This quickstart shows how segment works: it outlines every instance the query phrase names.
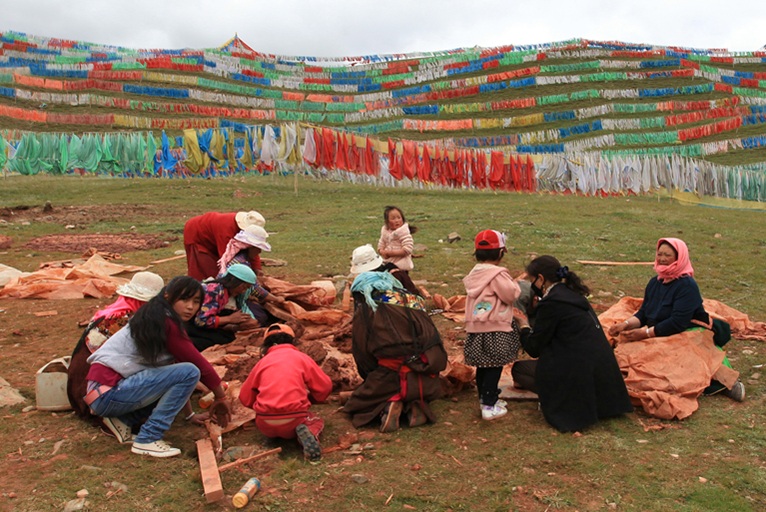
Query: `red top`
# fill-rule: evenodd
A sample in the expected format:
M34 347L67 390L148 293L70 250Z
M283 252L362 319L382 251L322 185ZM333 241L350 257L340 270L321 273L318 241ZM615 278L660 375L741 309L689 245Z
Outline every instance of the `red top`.
M219 257L224 253L229 240L235 236L240 230L235 219L236 213L226 213L210 212L199 216L193 217L187 221L184 227L184 245L196 245L207 250L210 254L214 254Z
M326 400L332 389L332 381L321 369L312 358L300 351L294 345L280 344L270 348L265 356L258 361L241 388L239 398L243 405L253 409L260 414L285 414L307 412L312 401L319 402Z
M184 245L196 245L198 250L214 255L217 260L225 253L228 243L240 230L236 220L236 212L228 213L209 212L202 215L193 217L187 221L184 227ZM261 270L261 259L259 254L251 262L253 270Z
M189 362L195 365L201 372L200 381L209 389L213 389L221 384L221 379L212 366L196 348L187 334L169 317L166 321L166 351L175 357L176 362ZM93 363L88 373L87 380L114 387L123 377L113 369L103 364Z

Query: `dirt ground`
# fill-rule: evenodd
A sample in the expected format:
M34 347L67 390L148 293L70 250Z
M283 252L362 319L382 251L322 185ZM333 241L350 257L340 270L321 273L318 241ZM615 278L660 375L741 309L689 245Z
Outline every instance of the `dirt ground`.
M59 475L58 464L70 462L77 467L89 466L61 446L84 446L95 441L109 443L113 441L98 430L77 419L71 411L51 411L35 410L36 372L50 360L71 354L84 325L98 309L114 301L113 297L104 299L56 300L0 300L0 349L2 356L0 375L27 398L21 413L13 414L8 407L0 409L6 424L4 436L12 433L19 438L2 445L5 449L0 464L3 481L0 491L0 510L31 510L28 498L41 481L54 481ZM0 208L0 223L46 222L70 226L71 232L58 235L43 235L18 244L11 236L0 239L5 250L69 253L74 261L95 251L119 260L123 254L166 246L175 238L136 233L117 234L91 233L90 223L113 220L125 213L103 207L67 207L46 211L41 207L28 207ZM331 416L333 425L323 442L324 448L344 449L360 440L360 436L344 415L335 413L341 401L338 392L349 389L338 368L337 358L322 365L337 385L328 404L319 406L321 414ZM235 352L245 351L253 355L227 365L225 380L244 379L259 357L254 354L259 337L237 339ZM176 422L171 430L170 440L187 437L182 444L190 444L189 438L205 438L204 429ZM325 341L307 340L300 344L302 350L321 361L326 352ZM117 466L130 463L132 459L127 450L108 453L106 464ZM459 351L459 331L452 330L452 324L448 322L444 341L451 351ZM242 444L241 440L252 437L252 427L227 434L227 446ZM336 338L333 348L350 357L350 333ZM265 478L277 468L277 461L265 460L258 465L258 473ZM196 452L187 454L189 472L197 473ZM361 434L361 441L375 441L375 430ZM310 503L311 489L305 488L306 495L296 499ZM279 494L279 488L263 489L262 495ZM288 454L299 449L287 445ZM146 215L148 208L137 207ZM70 491L67 499L75 498Z

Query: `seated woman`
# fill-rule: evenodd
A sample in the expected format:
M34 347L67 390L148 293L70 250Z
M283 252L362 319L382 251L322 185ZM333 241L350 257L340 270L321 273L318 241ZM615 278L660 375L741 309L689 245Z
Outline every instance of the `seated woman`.
M186 330L195 347L200 351L217 344L227 344L235 339L237 331L259 328L260 324L247 313L242 310L245 295L256 282L256 276L251 268L242 264L233 264L222 276L217 279L203 283L204 292L201 306L198 313L186 325Z
M80 417L102 425L106 430L110 432L102 422L100 417L93 416L88 405L83 401L87 391L87 376L90 366L86 359L114 334L126 325L130 319L140 307L160 292L164 285L162 277L151 272L138 272L133 277L130 282L117 288L116 293L120 296L114 303L96 312L84 330L71 356L67 378L67 394L72 408Z
M199 282L188 276L175 277L159 294L137 311L126 327L117 332L89 357L88 390L85 400L94 414L102 417L104 422L121 443L132 442L132 453L164 458L178 455L182 452L168 444L162 439L178 413L183 409L186 419L198 423L207 418L208 414L194 415L189 399L199 380L212 391L216 397L210 410L224 427L230 419L230 410L221 381L212 366L194 347L184 331L183 322L191 319L199 309L202 298L202 290ZM132 437L131 428L137 418L146 418L136 437Z
M517 386L536 392L539 396L540 406L546 421L561 432L580 431L601 419L616 416L633 411L623 378L612 350L596 315L586 297L590 292L577 275L561 265L554 256L540 256L529 263L526 272L533 292L539 299L534 315L534 331L522 327L522 345L530 356L540 358L536 360L517 361L512 368L512 376Z
M271 245L267 242L268 234L261 226L252 225L240 231L230 242L224 254L218 262L219 268L219 275L225 274L228 268L236 264L241 264L249 267L258 275L257 269L253 267L252 263L257 257L259 262L261 251L271 251ZM260 327L268 324L271 316L262 305L264 301L271 301L283 304L283 299L272 294L257 282L249 288L249 290L239 295L237 299L240 309L258 321Z
M712 320L703 307L703 300L695 279L687 245L682 240L675 238L660 238L657 243L654 269L657 274L647 284L642 305L637 313L623 322L611 326L608 332L610 336L620 336L621 340L632 342L657 337L668 337L700 326L712 329ZM739 402L745 400L745 388L743 383L737 379L730 388L713 379L708 388L704 390L705 394L721 393ZM729 361L724 356L723 365L731 369Z
M354 281L351 288L355 303L352 330L352 352L359 374L365 380L351 395L342 410L351 415L353 425L357 428L380 419L380 432L393 432L399 428L401 414L405 414L410 428L437 420L428 403L443 395L438 375L446 367L447 357L440 335L425 309L423 298L403 289L401 283L388 272L372 271L380 266L380 259L373 258L365 265L356 265L353 270L361 272Z
M292 328L284 324L273 324L267 328L261 350L262 356L251 371L240 390L239 398L242 404L256 411L256 425L260 432L270 438L297 439L303 448L305 458L314 461L321 459L321 448L318 439L324 427L323 419L310 410L311 403L317 403L325 401L332 390L332 381L322 370L313 359L299 350L294 346L295 336Z

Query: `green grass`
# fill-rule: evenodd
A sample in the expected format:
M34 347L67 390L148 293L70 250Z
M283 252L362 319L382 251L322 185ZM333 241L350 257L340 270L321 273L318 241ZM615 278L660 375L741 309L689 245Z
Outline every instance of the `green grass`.
M461 279L473 265L472 237L483 228L505 230L512 248L504 262L516 275L533 254L554 254L593 287L592 301L606 307L624 294L640 296L653 271L649 266L604 267L580 265L575 260L651 261L658 236L678 236L688 243L702 295L720 300L760 321L766 320L766 307L760 291L766 281L766 224L763 212L690 207L657 197L593 198L451 190L388 189L273 176L218 180L191 180L13 177L0 180L0 234L15 239L2 263L31 271L42 261L78 256L40 251L31 256L22 244L46 233L68 233L60 223L16 209L12 218L4 208L38 207L50 200L56 213L70 207L96 208L82 219L75 233L123 233L135 226L138 233L178 235L186 218L208 211L258 210L266 217L273 257L286 260L289 266L268 268L265 272L302 284L321 277L346 275L352 249L378 240L384 205L397 204L417 229L414 242L424 245L411 276L426 281L427 290L447 296L463 293ZM318 466L302 462L297 446L284 442L281 456L264 459L245 470L224 472L223 481L228 498L252 475L264 483L250 510L419 510L424 511L607 510L613 502L619 510L667 511L762 510L766 507L766 431L762 419L766 387L756 375L766 355L761 342L733 340L726 349L748 385L748 400L740 405L721 397L702 398L699 410L685 422L667 422L672 428L645 432L642 425L657 423L640 413L600 423L579 437L558 434L545 423L533 402L512 403L507 418L483 423L477 416L474 389L434 403L439 422L431 427L375 435L369 442L375 446L359 458L339 452L328 454ZM17 492L17 498L0 497L0 508L22 511L59 510L81 488L89 489L90 510L227 510L226 503L206 505L202 496L193 441L202 431L178 421L168 433L167 440L185 451L183 457L162 461L140 459L69 414L21 413L21 405L4 409L0 430L0 473L7 475L2 493ZM80 332L75 322L89 316L97 301L1 301L4 322L0 327L1 376L14 383L30 398L34 396L33 372L52 357L70 352ZM334 446L341 434L355 431L333 403L317 407L327 424L322 445ZM144 264L182 249L180 238L165 249L123 254L123 264ZM224 446L265 443L254 430L238 430L224 438ZM166 279L185 271L182 259L154 267ZM70 314L30 322L29 311L68 310ZM106 498L112 480L128 485L129 492ZM440 331L455 338L457 325L436 317ZM51 456L53 441L66 439L57 456ZM456 230L463 239L450 245L445 239ZM367 483L354 483L354 474L366 476Z

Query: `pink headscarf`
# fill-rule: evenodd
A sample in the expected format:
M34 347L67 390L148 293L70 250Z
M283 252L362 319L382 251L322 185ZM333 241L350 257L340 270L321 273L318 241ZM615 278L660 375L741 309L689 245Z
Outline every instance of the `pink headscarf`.
M91 320L94 321L101 317L110 318L121 316L127 313L134 313L145 303L132 297L120 296L115 302L96 312Z
M684 241L676 238L662 238L658 240L656 249L659 249L660 245L666 243L673 247L677 255L676 261L669 265L659 265L655 256L654 270L657 272L658 278L661 282L669 282L684 276L688 276L693 277L694 271L690 261L688 249Z

